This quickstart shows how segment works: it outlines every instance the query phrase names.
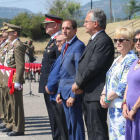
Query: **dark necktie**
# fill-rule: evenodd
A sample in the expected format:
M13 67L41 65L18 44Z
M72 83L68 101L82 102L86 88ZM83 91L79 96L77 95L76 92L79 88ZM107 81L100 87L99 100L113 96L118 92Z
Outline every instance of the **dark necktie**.
M90 41L89 39L87 46L89 45L92 40L90 37Z
M63 53L63 58L64 56L69 45L70 44L66 43L66 46Z

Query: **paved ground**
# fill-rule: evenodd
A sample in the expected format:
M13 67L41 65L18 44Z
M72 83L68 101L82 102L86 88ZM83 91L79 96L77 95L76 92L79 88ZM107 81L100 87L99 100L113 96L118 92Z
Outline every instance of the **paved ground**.
M31 96L29 95L23 96L24 101L25 119L25 136L15 137L9 137L4 133L0 132L0 140L52 140L51 133L50 125L47 111L45 106L44 97L43 99L43 94L39 94L38 91L38 82L34 83L32 80L31 87L32 93L38 96ZM24 84L23 91L23 95L28 94L29 92L29 83L26 79L26 83ZM40 56L39 55L37 61L40 62L42 57Z

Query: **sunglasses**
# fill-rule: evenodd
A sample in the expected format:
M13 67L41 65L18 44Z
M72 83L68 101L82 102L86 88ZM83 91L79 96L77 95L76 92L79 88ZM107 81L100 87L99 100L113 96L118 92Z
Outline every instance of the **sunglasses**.
M133 40L136 44L138 41L138 39L140 43L140 37L139 39L135 38Z
M118 40L120 43L126 40L126 41L130 41L127 39L114 39L114 43L117 43Z

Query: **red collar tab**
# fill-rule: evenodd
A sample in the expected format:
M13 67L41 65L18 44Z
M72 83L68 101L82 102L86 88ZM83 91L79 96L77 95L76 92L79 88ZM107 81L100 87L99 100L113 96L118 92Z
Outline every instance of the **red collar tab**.
M56 23L60 23L61 25L61 20L55 19L45 18L45 21L55 21Z
M56 36L52 39L56 39L57 36Z

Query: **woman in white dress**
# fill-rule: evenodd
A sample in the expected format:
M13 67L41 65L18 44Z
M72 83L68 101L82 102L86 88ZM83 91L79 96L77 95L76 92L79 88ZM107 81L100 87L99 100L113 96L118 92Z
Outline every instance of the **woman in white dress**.
M125 140L125 119L122 114L121 104L122 104L124 94L127 82L127 75L129 71L129 69L133 63L137 58L137 57L133 50L132 50L134 46L133 40L134 38L134 33L133 29L124 27L121 27L116 30L115 35L114 44L115 42L118 52L122 53L121 54L121 55L115 59L111 67L108 71L106 75L106 83L102 93L101 94L101 98L100 102L103 108L108 108L109 120L109 132L110 140Z

